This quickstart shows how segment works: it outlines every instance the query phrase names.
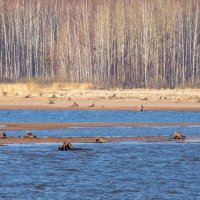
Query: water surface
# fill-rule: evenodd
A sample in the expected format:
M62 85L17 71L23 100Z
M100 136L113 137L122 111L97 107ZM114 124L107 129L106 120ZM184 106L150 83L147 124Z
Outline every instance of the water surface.
M73 151L63 152L57 150L58 144L20 144L0 146L0 165L1 169L0 188L0 199L10 200L11 199L75 199L112 199L182 199L191 200L196 199L200 199L200 192L199 188L200 182L200 142L195 143L187 142L186 143L162 142L151 143L147 142L130 142L124 143L97 144L74 144L75 147L84 149L81 151ZM200 112L149 112L115 111L17 111L4 110L0 112L0 121L3 122L199 122L200 118ZM179 126L175 127L166 127L118 127L86 128L74 128L55 130L33 130L34 135L44 137L51 136L55 137L74 136L111 136L115 137L122 136L170 135L177 129L181 131L187 136L200 136L200 127L196 126L183 127ZM24 136L24 131L7 131L8 136Z
M199 187L200 183L200 172L199 168L200 164L200 144L181 144L128 142L130 143L108 144L73 144L77 147L87 148L87 150L71 152L58 152L56 144L36 145L11 145L0 147L0 164L2 172L0 182L0 198L3 199L189 199L198 199L200 195Z
M52 111L46 110L0 110L0 122L200 122L200 112L186 112L164 111L146 111L142 112L128 111L103 111L81 110L50 110Z

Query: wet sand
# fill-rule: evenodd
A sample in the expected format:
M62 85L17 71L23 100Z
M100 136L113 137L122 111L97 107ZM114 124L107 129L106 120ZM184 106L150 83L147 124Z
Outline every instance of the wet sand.
M175 123L171 122L145 123L140 122L140 123L136 122L132 122L128 123L124 122L117 123L119 122L97 123L85 123L81 122L71 123L41 123L28 123L22 122L24 123L10 122L0 122L0 131L22 130L40 130L57 129L74 128L78 128L97 127L159 127L166 126L170 127L183 126L200 126L200 122L173 122Z
M74 107L73 106L73 102L65 102L67 103L60 102L53 104L44 103L36 100L31 101L33 102L29 102L21 101L20 104L17 100L15 103L9 102L0 102L0 110L120 110L135 111L139 111L141 105L143 105L144 109L144 111L200 111L200 103L180 103L164 102L154 101L156 102L150 101L146 102L142 101L134 102L135 101L125 100L116 101L112 100L108 101L107 100L103 101L98 100L94 101L95 106L94 107L90 107L92 104L82 100L76 101L76 103L80 106Z
M0 139L0 144L11 144L15 143L19 144L26 143L61 143L67 140L68 141L74 143L96 143L95 141L96 137L62 137L64 138L56 137L49 137L47 138L30 138L32 139L24 138L12 138ZM114 142L131 141L150 141L148 142L170 141L170 137L162 136L150 136L146 137L100 137L107 142Z
M115 127L119 126L132 127L153 127L158 126L156 127L167 126L200 126L200 123L19 123L11 122L9 123L0 123L0 129L1 131L30 130L41 130L56 129L69 128L80 127L78 128L85 127ZM95 143L95 141L96 137L39 137L36 131L32 134L36 136L37 134L38 138L25 138L14 137L10 138L0 139L0 144L7 144L38 143L61 143L67 140L74 143ZM135 136L133 137L126 136L122 137L100 137L107 142L121 142L130 141L159 142L163 142L172 141L171 136ZM200 137L194 137L200 141Z
M44 138L12 138L0 139L0 145L5 144L21 144L40 143L61 143L65 141L68 141L72 143L96 143L96 137L61 137L48 137ZM170 137L172 136L138 136L134 137L102 137L100 138L109 143L112 142L157 142L191 142L200 141L200 135L198 138L197 136L193 137L187 137L187 139L183 140L174 140Z

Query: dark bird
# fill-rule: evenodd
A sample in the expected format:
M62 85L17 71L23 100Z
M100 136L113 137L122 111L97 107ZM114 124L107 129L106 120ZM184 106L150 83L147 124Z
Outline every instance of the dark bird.
M141 100L148 100L148 98L146 97Z
M31 94L29 94L24 97L25 98L30 98L31 96Z
M112 99L115 99L116 98L116 94L114 94L108 98Z
M56 98L58 97L54 94L54 96L53 94L51 98Z
M7 92L3 92L1 93L5 96L7 96L8 93Z
M76 102L71 106L74 107L78 107L79 106Z
M178 98L176 102L176 103L180 103L182 101Z
M94 102L92 105L88 106L89 107L95 107L95 106Z
M55 100L52 98L49 99L49 104L55 104Z
M139 109L139 111L144 111L144 106L142 104Z

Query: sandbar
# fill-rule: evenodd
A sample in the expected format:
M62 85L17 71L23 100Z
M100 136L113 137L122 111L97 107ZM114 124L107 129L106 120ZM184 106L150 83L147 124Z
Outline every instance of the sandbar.
M49 143L61 143L65 141L68 141L72 143L96 143L96 137L45 137L43 138L10 138L0 139L0 145L5 144L24 144ZM114 143L123 142L169 142L189 142L196 142L194 141L200 142L200 136L191 137L191 136L184 140L174 140L169 136L136 136L134 137L100 137L107 143L116 142ZM96 144L100 145L99 143Z
M0 131L29 130L42 130L57 129L76 128L80 128L99 127L177 127L196 126L200 126L200 122L128 122L130 123L124 122L98 122L100 123L94 122L95 123L89 122L76 122L72 123L72 122L67 123L62 122L64 123L53 122L55 123L49 122L33 122L29 123L25 122L0 122Z

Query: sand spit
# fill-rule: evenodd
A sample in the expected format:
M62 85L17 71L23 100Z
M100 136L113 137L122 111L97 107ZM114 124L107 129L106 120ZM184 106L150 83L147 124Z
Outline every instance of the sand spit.
M119 122L113 123L115 122L101 123L78 123L80 122L72 123L42 123L44 122L36 123L29 123L23 122L19 123L15 122L0 122L0 131L22 130L41 130L56 129L75 128L79 128L98 127L159 127L168 126L172 127L183 126L200 126L200 122L173 122L163 122L157 123L159 122L153 123L144 123L140 122L140 123L136 122L132 122L128 123L124 122L117 123Z
M0 139L0 145L5 144L28 144L33 143L31 144L38 143L62 143L66 141L73 143L96 143L96 137L50 137L46 137L44 138L12 138ZM100 138L108 143L115 142L161 142L184 142L188 143L193 142L200 142L200 135L199 137L197 136L193 137L191 136L184 140L173 140L172 137L168 136L137 136L133 137L102 137Z
M68 141L72 143L96 143L96 137L62 137L64 138L56 137L47 137L45 138L34 138L30 139L24 138L10 138L2 139L0 140L0 144L10 144L37 143L61 143L65 141ZM114 142L139 141L160 142L158 141L168 141L172 140L168 137L164 136L149 136L145 137L100 137L107 142Z

